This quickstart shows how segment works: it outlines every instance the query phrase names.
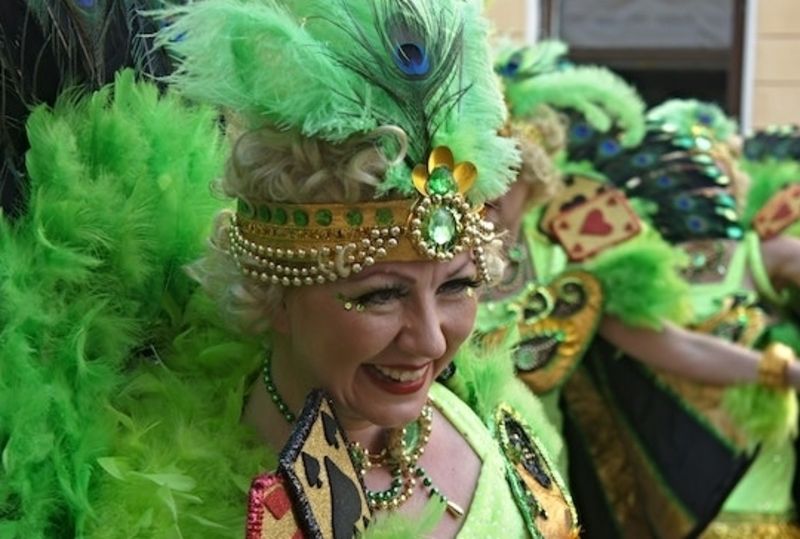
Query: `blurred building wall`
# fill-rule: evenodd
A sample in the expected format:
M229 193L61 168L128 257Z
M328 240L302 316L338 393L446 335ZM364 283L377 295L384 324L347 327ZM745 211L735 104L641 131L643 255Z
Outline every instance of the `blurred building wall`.
M488 17L496 27L496 32L520 42L524 41L529 34L530 30L528 29L529 19L529 6L530 2L527 0L496 0L488 2L487 13Z
M743 127L753 129L777 123L791 123L800 124L800 0L748 0L747 18L753 18L745 24L752 25L752 34L745 42L746 64L742 86L743 94L742 119ZM531 10L536 10L537 0L495 0L490 2L487 9L489 17L496 26L499 33L521 41L537 33L528 27L533 22L538 20L538 13L532 15Z
M757 21L755 34L754 73L752 105L752 127L756 128L778 123L793 123L800 124L800 0L759 0L757 4Z

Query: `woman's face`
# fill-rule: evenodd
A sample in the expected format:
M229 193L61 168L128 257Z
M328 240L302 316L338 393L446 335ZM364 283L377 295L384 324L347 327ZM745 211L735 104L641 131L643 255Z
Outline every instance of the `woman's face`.
M434 379L449 364L458 348L471 332L477 305L472 289L478 286L475 263L464 253L448 262L431 262L379 263L352 277L332 283L288 290L275 327L287 344L292 372L318 387L324 387L334 399L340 419L352 425L363 421L384 427L394 427L410 422L419 415Z

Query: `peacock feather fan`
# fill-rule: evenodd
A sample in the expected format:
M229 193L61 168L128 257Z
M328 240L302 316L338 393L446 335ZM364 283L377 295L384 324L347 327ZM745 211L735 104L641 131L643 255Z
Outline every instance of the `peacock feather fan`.
M788 124L786 125L774 125L758 131L746 138L744 146L744 157L749 161L767 161L771 159L782 161L791 161L800 162L800 126Z
M638 207L646 210L642 214L656 229L667 242L674 243L690 239L713 238L742 239L744 233L737 202L733 195L732 182L711 153L714 142L702 135L683 134L671 124L650 124L644 140L636 147L619 151L607 156L593 155L593 166L617 187L623 190L628 197L643 202ZM599 144L603 142L602 137L597 137Z
M169 9L162 14L172 22L163 29L159 40L178 57L181 66L170 80L192 98L233 109L243 117L248 128L271 126L336 143L383 125L397 125L406 132L409 144L407 158L390 169L382 189L411 193L410 171L434 146L449 145L458 160L472 161L478 168L478 181L468 196L477 202L500 194L512 179L517 156L513 143L496 135L504 120L504 111L483 38L488 30L476 2L404 0L353 1L209 0L186 8ZM392 142L386 140L384 149L391 156Z

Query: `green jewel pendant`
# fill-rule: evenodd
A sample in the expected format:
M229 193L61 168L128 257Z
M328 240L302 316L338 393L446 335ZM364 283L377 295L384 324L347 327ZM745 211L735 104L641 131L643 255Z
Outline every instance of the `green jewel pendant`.
M429 214L427 222L423 225L428 242L440 248L447 249L452 245L458 234L459 230L458 224L452 211L447 208L439 207Z
M474 247L481 243L480 233L482 229L480 214L466 199L464 195L473 185L477 176L477 171L474 165L468 162L455 163L453 155L449 148L442 146L433 149L426 164L417 165L412 172L412 180L421 197L416 205L410 221L411 237L418 250L430 259L447 260L466 249Z

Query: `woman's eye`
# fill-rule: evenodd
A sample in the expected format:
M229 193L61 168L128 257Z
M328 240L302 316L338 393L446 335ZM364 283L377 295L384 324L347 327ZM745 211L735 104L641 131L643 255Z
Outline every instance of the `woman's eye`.
M363 294L355 298L354 302L366 307L386 304L394 300L403 298L407 295L407 291L403 288L397 287L390 287L377 290Z
M449 281L440 286L437 293L455 295L477 288L481 285L481 281L473 278L462 278Z

